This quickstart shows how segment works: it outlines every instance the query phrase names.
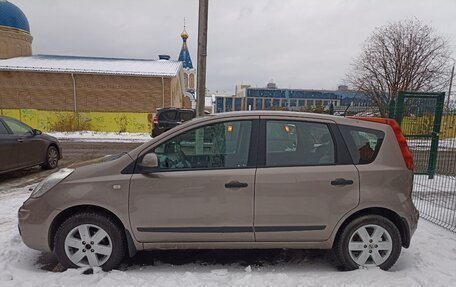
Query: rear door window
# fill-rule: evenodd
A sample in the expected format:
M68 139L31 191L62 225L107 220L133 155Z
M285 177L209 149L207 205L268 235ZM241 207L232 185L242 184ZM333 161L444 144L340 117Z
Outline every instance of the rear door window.
M278 121L271 120L266 123L266 166L292 166L325 165L335 164L335 146L328 125L322 123L293 121L286 121L282 120Z
M383 141L385 135L384 132L377 130L358 127L341 125L339 128L343 136L348 148L352 158L354 164L367 164L372 163L375 159L379 151Z

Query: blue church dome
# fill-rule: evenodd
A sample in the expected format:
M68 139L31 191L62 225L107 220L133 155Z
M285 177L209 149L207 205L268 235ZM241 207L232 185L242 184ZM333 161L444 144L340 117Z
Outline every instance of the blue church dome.
M30 33L29 23L24 13L15 5L5 0L0 0L0 27L9 27L19 29Z

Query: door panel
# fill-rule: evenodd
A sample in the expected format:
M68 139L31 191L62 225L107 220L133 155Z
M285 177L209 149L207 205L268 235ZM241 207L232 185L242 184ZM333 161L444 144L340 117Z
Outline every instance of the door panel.
M21 122L14 119L9 118L5 118L4 122L9 128L16 138L19 157L18 165L21 167L29 166L42 163L44 160L46 151L46 147L44 141L40 139L40 136L33 134L33 129L25 124Z
M350 210L357 206L359 201L359 188L358 173L354 165L343 165L339 166L286 167L268 168L258 168L256 178L255 207L255 235L257 241L322 241L327 239L330 235L340 218ZM353 185L335 186L330 183L337 178L343 178L353 180ZM281 227L286 231L280 231Z
M0 119L0 172L14 169L18 167L18 150L19 144L18 146L17 138L13 135L8 133L8 132Z
M46 143L38 136L27 135L19 137L22 141L19 145L19 162L21 166L28 166L38 164L40 164L44 162L47 151L46 147Z
M130 218L134 235L139 242L218 241L254 241L253 228L253 202L255 169L234 169L230 170L196 171L187 171L165 172L147 175L137 174L132 177L130 188ZM225 182L238 181L249 185L244 188L225 188Z
M224 120L188 129L158 144L138 157L137 173L132 176L130 188L130 219L134 235L141 242L195 242L227 241L254 242L253 222L255 166L254 151L257 137L255 134L258 129L258 121L242 120L228 121ZM141 174L141 170L147 173L147 169L141 169L144 154L155 153L158 160L158 167L150 174Z
M276 241L300 242L307 241L322 241L328 239L335 226L341 217L359 204L359 179L358 172L355 166L349 163L341 164L347 151L339 148L345 145L340 143L340 136L336 135L335 130L330 127L331 123L316 120L282 119L277 118L263 121L261 127L261 132L264 143L261 147L260 156L261 160L256 175L255 204L255 219L254 224L256 241Z

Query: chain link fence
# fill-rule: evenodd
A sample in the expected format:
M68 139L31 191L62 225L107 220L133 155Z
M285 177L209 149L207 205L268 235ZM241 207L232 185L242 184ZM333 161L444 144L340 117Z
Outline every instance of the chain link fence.
M414 157L417 174L415 176L413 193L413 197L415 204L420 211L421 217L446 228L456 233L456 102L453 97L451 101L446 101L440 127L439 139L435 164L434 176L432 177L424 173L428 167L429 154L431 151L431 144L430 140L425 141L421 140L411 140L409 144ZM415 121L412 123L415 127L422 125L419 121Z

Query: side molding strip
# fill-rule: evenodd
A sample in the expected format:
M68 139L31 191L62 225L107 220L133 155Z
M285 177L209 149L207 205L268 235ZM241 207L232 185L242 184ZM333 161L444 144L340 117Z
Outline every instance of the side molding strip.
M318 225L314 226L261 226L253 228L254 227L235 227L231 226L225 227L139 227L136 229L140 232L172 233L235 233L258 232L277 232L310 231L323 230L327 227L324 225Z

